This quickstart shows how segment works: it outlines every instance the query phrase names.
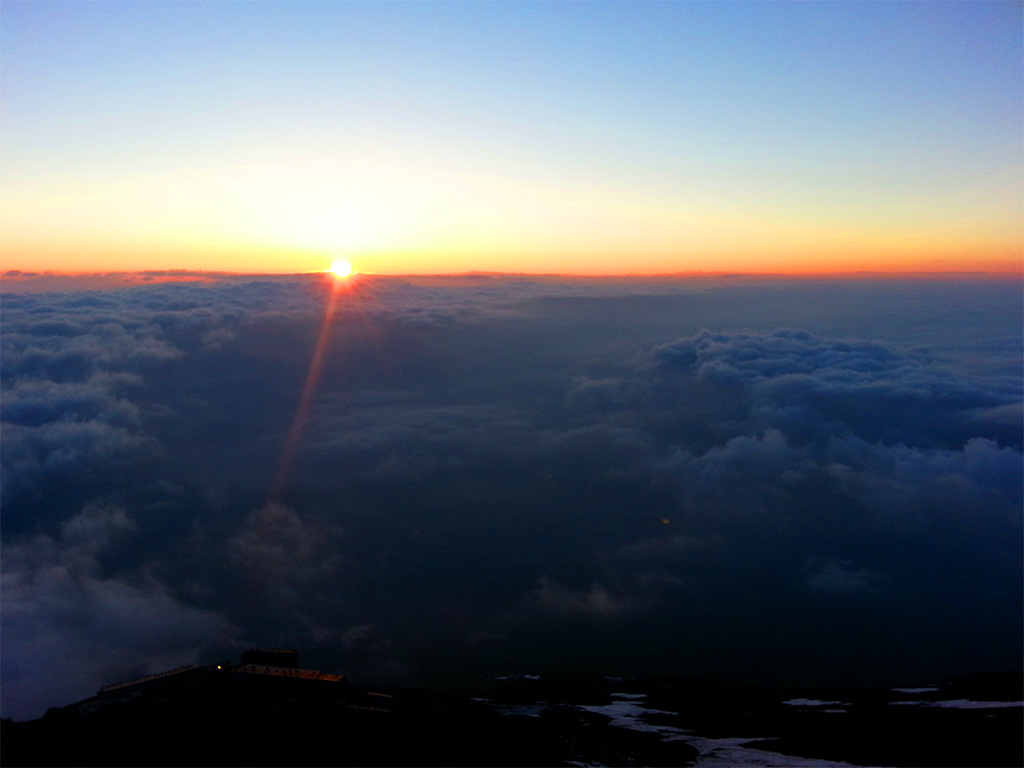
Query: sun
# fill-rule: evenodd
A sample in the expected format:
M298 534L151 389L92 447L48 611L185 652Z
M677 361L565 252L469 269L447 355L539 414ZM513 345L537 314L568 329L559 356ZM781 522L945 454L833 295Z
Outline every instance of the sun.
M329 271L338 277L348 277L352 272L352 266L348 261L342 260L337 260L332 263Z

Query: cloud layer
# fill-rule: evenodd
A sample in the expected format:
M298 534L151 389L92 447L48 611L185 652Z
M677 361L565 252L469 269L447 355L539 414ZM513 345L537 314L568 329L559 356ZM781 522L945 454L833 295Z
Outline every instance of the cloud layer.
M519 279L476 276L440 279L361 278L342 296L316 396L282 497L267 498L307 372L329 286L320 275L169 283L102 291L5 294L3 312L3 715L23 718L94 692L101 684L183 663L229 658L247 644L295 646L307 662L367 679L412 682L504 671L586 668L607 671L689 671L764 682L926 682L946 674L1019 665L1021 613L1021 290L1009 283L856 283Z

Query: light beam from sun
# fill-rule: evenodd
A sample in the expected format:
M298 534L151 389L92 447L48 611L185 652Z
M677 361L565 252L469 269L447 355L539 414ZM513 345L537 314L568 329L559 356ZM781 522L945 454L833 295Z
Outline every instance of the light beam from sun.
M336 280L331 287L320 330L298 406L290 429L285 441L277 469L270 488L268 503L279 503L291 473L291 469L309 414L320 376L342 285L341 280ZM331 272L341 277L334 269L332 264Z

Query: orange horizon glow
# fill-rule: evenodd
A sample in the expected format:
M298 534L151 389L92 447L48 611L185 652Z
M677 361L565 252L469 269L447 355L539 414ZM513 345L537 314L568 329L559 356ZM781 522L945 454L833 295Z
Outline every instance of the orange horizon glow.
M342 259L315 252L254 246L204 252L200 249L153 249L124 253L86 249L72 253L34 252L11 248L6 242L0 268L6 280L20 273L72 276L111 274L147 274L167 280L172 274L290 274L332 271L337 263L352 273L387 275L435 275L477 272L516 274L556 274L570 276L648 276L691 273L785 275L839 275L859 273L959 273L1024 274L1024 243L972 241L968 238L923 238L917 243L906 237L887 245L874 238L864 237L816 246L808 238L792 247L787 242L763 242L760 248L726 246L714 249L638 248L632 251L626 249L550 248L470 252L438 248L350 253Z
M778 262L769 265L738 263L718 266L711 264L657 268L661 264L644 269L633 263L630 268L600 268L603 263L589 269L559 267L558 263L550 263L547 269L528 269L521 265L490 264L484 265L454 259L438 269L423 268L418 262L410 265L390 259L376 268L364 268L363 263L351 263L348 271L337 272L333 265L282 265L271 268L222 268L212 267L126 268L121 265L73 269L31 268L0 263L0 278L13 281L45 277L77 278L114 276L137 282L165 282L251 275L284 276L307 274L323 274L338 278L361 276L451 276L472 274L558 276L589 278L609 277L653 277L703 275L819 276L865 274L967 274L1024 275L1024 256L1017 258L978 260L926 259L901 261L869 260L812 265L803 260L794 263ZM627 264L631 259L622 258L608 261Z
M334 188L315 173L292 168L211 170L202 176L204 197L187 194L193 177L144 180L100 194L98 187L37 189L20 197L12 193L3 209L3 270L81 274L175 269L269 274L325 271L341 259L363 274L454 274L474 271L591 276L646 275L694 272L819 275L855 272L1024 272L1024 222L1008 201L1017 193L974 200L964 193L938 198L929 205L851 194L850 200L774 202L769 197L704 200L684 191L664 193L621 186L552 180L545 183L416 167L410 160L410 169L360 169L352 184L360 190Z
M592 276L647 275L698 272L758 274L831 275L864 272L1024 272L1024 223L1003 199L986 208L977 201L951 195L927 209L898 202L857 198L845 209L835 201L775 206L765 199L704 202L688 194L554 181L546 184L415 169L375 177L366 169L356 181L367 186L365 196L333 188L313 173L270 168L264 181L253 172L229 169L204 175L208 199L186 196L182 180L139 182L139 189L114 189L94 203L79 188L40 190L3 206L3 270L73 274L179 270L279 274L324 271L341 259L363 274L448 274L487 272Z

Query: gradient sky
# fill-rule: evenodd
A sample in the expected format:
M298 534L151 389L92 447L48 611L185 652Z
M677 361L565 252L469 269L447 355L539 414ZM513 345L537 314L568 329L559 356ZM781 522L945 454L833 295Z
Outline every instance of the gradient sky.
M325 269L336 258L348 258L360 272L436 273L472 270L604 274L715 271L784 272L1022 270L1023 5L1016 2L655 3L7 2L2 7L2 269L76 271L167 269L290 272Z

